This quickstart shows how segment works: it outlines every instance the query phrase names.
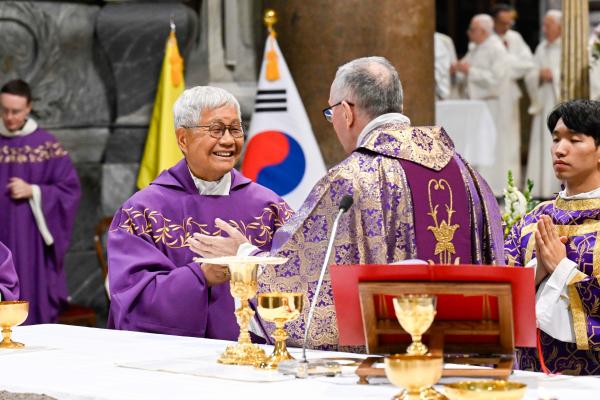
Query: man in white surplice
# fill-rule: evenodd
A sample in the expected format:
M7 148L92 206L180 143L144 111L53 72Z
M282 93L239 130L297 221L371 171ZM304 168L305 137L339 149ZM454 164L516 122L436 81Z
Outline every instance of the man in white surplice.
M469 50L463 59L453 65L451 71L456 73L457 80L464 88L463 96L467 98L483 100L488 107L493 118L497 133L495 165L488 167L478 167L479 171L490 185L495 195L500 196L505 185L507 171L510 169L518 173L520 164L519 149L519 132L515 130L511 119L513 118L510 74L507 51L498 37L493 34L493 20L488 14L479 14L472 18L468 33L470 41Z
M526 75L525 81L531 101L529 112L533 117L527 162L526 177L534 182L532 194L537 197L551 197L560 190L560 183L551 169L552 163L552 156L549 150L552 145L552 136L547 132L546 119L558 102L560 91L561 35L561 23L562 13L558 10L549 10L544 17L543 26L544 40L537 46L534 57L535 68Z
M443 100L450 98L452 91L452 78L450 72L452 64L456 62L457 58L454 44L451 37L438 32L434 32L434 47L435 63L434 67L435 85L435 91L436 99Z
M531 50L524 40L520 33L512 29L516 16L516 11L512 6L499 3L493 8L492 15L494 19L494 31L508 51L508 57L510 68L510 97L512 101L512 107L509 121L512 125L510 130L518 133L517 141L520 141L520 109L519 104L522 93L517 82L525 77L534 67L533 57ZM521 173L520 162L511 167L516 183L520 182Z

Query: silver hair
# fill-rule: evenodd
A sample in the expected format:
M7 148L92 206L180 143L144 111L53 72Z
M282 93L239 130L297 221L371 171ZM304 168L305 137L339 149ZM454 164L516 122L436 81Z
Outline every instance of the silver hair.
M551 9L547 11L545 15L548 16L552 17L559 25L562 23L562 11L555 9Z
M182 93L176 101L173 108L175 128L191 126L201 123L200 118L201 113L205 110L219 108L227 105L231 105L235 106L239 119L241 119L240 105L236 98L229 92L221 88L209 86L197 86L186 90Z
M477 14L472 18L472 22L473 22L477 21L485 32L489 34L493 33L494 25L494 21L492 17L490 15L486 14Z
M352 102L366 112L371 119L386 113L402 112L403 102L403 89L397 71L389 61L383 57L363 57L351 61L339 67L332 85L331 93L335 102L344 100Z

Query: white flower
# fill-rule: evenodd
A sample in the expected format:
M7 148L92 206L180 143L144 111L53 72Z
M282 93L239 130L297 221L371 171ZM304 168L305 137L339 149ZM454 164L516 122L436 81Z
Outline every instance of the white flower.
M517 189L513 186L509 186L508 188L504 190L505 214L508 214L511 220L515 221L519 219L526 213L527 209L527 201L525 197L522 192Z

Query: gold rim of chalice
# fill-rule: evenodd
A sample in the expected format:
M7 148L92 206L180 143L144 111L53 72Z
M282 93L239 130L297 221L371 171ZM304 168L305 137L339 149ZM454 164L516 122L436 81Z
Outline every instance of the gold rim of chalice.
M399 400L418 399L423 394L428 399L444 399L446 398L431 387L438 382L442 375L443 363L443 357L429 354L423 355L395 354L384 357L385 373L391 383L407 390L398 394L393 398Z
M276 328L271 335L275 340L273 353L262 362L256 366L263 369L276 369L280 362L286 360L294 359L289 353L286 346L286 341L288 335L284 328L285 323L298 318L303 309L304 297L303 293L295 292L272 292L258 294L257 307L259 314L264 320L275 323Z
M21 343L11 341L12 327L20 325L27 319L29 308L29 301L0 301L0 326L2 329L2 333L3 339L0 343L0 348L20 348L25 346Z
M526 389L526 384L518 382L505 381L501 380L485 380L483 381L462 381L443 385L443 392L452 400L486 400L492 398L499 400L519 400L524 397Z

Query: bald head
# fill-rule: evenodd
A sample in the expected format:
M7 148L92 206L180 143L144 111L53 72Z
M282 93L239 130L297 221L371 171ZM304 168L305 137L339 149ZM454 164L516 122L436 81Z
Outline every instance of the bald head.
M469 40L477 44L483 43L486 39L492 35L494 28L494 22L491 16L486 14L479 14L472 17L468 32Z
M561 30L562 12L558 10L549 10L546 14L543 21L543 33L546 40L551 43L553 42L561 36Z

